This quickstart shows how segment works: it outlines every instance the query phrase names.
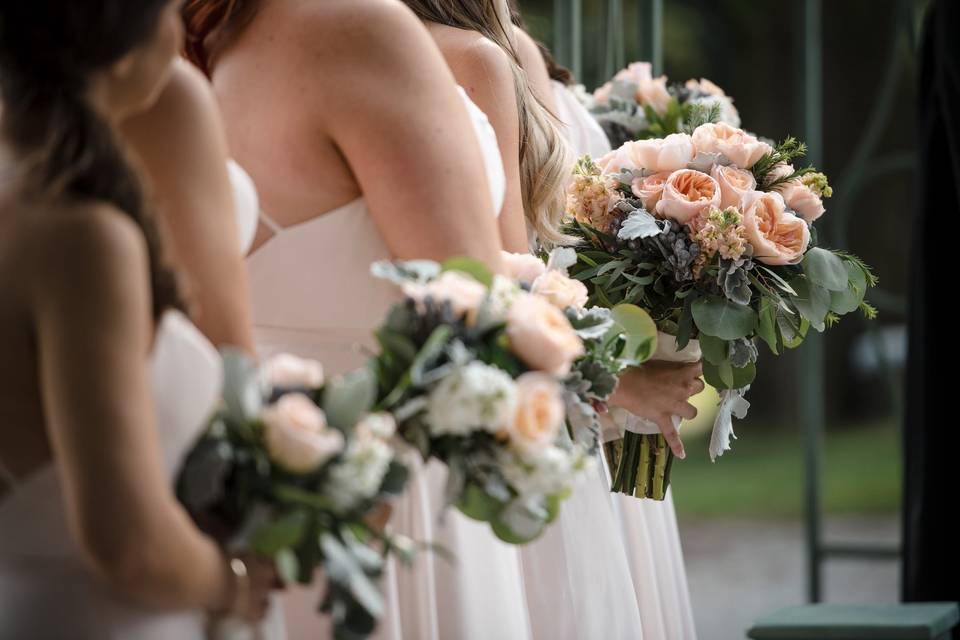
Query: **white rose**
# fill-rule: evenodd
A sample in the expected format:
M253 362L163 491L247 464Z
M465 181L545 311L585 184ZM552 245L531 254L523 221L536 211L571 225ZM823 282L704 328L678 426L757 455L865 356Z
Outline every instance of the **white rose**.
M282 396L277 403L265 409L261 415L264 426L264 439L269 456L276 463L291 472L305 474L314 471L343 450L344 444L343 435L338 431L327 426L325 414L306 395L299 393L291 393Z
M503 464L504 475L512 487L524 496L550 496L570 491L575 484L592 465L592 461L580 447L575 447L570 451L552 445L519 457L508 457Z
M377 495L393 458L393 452L389 445L381 439L358 434L350 444L342 458L332 466L328 479L330 488L326 493L338 509L345 510L352 508L364 500L369 500Z
M324 381L324 374L322 365L318 362L313 360L300 358L288 353L282 353L272 357L265 362L262 369L264 377L269 384L274 387L289 388L299 387L308 388L318 388L322 386Z
M692 139L688 134L677 133L669 135L662 139L653 139L633 141L625 144L633 165L654 173L675 171L686 167L693 159L696 153Z
M515 410L517 398L516 387L511 377L502 370L478 361L473 361L443 379L429 394L425 419L433 435L453 434L463 436L475 431L484 431L495 433L503 429L511 420Z
M397 425L394 416L387 412L368 413L362 418L355 428L358 433L368 433L383 439L389 439L396 433Z

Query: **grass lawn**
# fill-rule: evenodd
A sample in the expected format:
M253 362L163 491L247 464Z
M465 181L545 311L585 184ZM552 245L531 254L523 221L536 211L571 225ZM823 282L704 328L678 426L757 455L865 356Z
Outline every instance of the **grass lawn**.
M686 442L687 460L675 462L672 473L672 483L676 508L681 517L750 516L789 518L802 516L803 486L803 448L799 432L785 429L770 430L748 423L737 429L741 438L732 443L732 448L714 464L708 459L708 435L700 435ZM901 485L900 435L895 422L851 426L827 431L823 464L823 501L827 513L889 512L900 507Z

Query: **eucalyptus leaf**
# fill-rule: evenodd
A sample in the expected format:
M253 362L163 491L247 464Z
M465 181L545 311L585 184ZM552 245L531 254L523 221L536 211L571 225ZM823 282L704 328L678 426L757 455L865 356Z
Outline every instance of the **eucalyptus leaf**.
M251 535L249 543L254 552L264 556L272 557L282 549L294 547L301 541L306 531L308 520L307 512L296 510L261 527Z
M731 340L748 336L755 331L757 323L757 316L753 309L716 296L700 297L692 303L692 315L697 327L703 335L713 336L726 340Z
M844 266L850 278L849 285L844 291L830 291L830 310L838 315L844 315L856 311L863 301L867 287L866 277L862 269L854 263L849 261L844 261Z
M231 347L221 348L220 353L223 363L223 390L222 394L227 413L232 419L238 422L245 422L257 416L262 409L264 395L259 372L256 362L243 351Z
M506 506L492 523L492 528L497 537L510 544L525 544L535 539L541 535L544 529L546 521L550 516L549 512L544 508L535 504L531 498L517 497Z
M758 334L766 343L773 354L778 355L778 343L776 325L777 308L768 297L764 297L760 300L758 312L759 321L758 326Z
M433 364L443 353L448 341L453 334L453 328L447 325L440 325L431 333L418 353L411 366L410 373L410 377L413 384L418 385L422 383L422 379L425 369Z
M850 280L843 260L831 251L821 248L813 248L806 253L801 264L804 272L812 284L818 285L829 291L842 291L846 289Z
M617 326L621 329L625 343L622 353L627 360L631 360L636 364L642 363L651 357L656 350L657 336L657 327L651 317L642 309L634 305L623 304L613 307L610 314Z
M704 360L715 365L719 365L728 359L729 346L727 341L706 334L702 334L699 339L700 345Z
M335 378L325 386L323 394L323 409L329 424L343 430L350 430L373 407L377 393L377 382L376 377L369 367L365 366L343 376Z
M706 382L718 390L734 389L738 389L749 384L754 380L756 373L756 367L753 363L741 368L733 367L729 361L722 363L718 366L705 361L703 365L704 378Z
M797 297L793 301L801 316L819 331L823 331L825 318L830 309L831 300L829 291L823 287L803 277L799 277L792 280L791 285L797 293Z
M447 260L442 263L440 267L442 272L454 271L466 274L470 276L488 288L492 286L493 282L493 275L490 271L481 261L470 258L462 257L455 257Z
M491 496L480 487L472 483L467 483L456 505L460 512L472 519L484 522L492 522L504 507L504 504Z
M398 284L413 282L424 283L436 278L440 272L440 265L434 261L424 260L412 260L408 261L377 261L372 264L370 269L372 276Z
M300 569L299 561L295 553L291 549L287 548L279 550L274 558L277 575L287 585L297 582Z

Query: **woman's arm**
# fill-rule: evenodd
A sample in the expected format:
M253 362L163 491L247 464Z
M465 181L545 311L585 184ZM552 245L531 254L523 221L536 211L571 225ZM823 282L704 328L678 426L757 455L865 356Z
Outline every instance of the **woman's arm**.
M478 38L474 43L458 51L447 51L447 61L458 82L482 111L486 114L497 135L497 139L506 175L506 195L498 222L503 249L517 253L527 253L529 248L522 196L520 172L520 128L514 76L508 56L497 44L485 38Z
M312 134L319 125L345 159L356 178L374 220L392 253L399 258L443 258L459 254L475 257L499 270L500 248L482 156L468 114L449 71L421 22L402 4L380 0L357 0L320 7L315 21L310 4L286 44L297 68L310 69L296 83L299 96L290 122Z
M163 464L149 382L147 360L152 340L150 288L145 244L138 228L116 211L105 207L66 212L38 259L41 271L31 303L35 320L42 397L48 435L60 475L69 524L92 568L120 594L144 605L222 610L230 603L232 583L220 550L197 530L173 496Z
M512 26L516 49L522 67L527 75L528 80L535 95L552 114L557 114L556 103L548 69L541 53L538 45L528 33L516 26Z
M187 62L178 62L170 81L154 107L124 123L122 133L143 165L173 261L184 278L186 293L191 303L191 317L200 330L217 346L236 346L254 353L246 275L238 237L232 189L226 169L227 146L215 100L206 79Z

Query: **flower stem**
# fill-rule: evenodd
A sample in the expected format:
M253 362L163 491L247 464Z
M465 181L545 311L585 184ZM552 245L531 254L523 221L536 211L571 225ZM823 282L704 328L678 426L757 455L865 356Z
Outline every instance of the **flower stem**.
M650 477L651 450L649 437L644 434L639 436L641 442L640 453L640 458L636 466L637 470L637 476L633 485L633 495L638 498L642 499L648 496L650 485L649 481Z
M665 439L662 434L656 436L656 441L655 464L653 479L652 498L661 501L665 499L666 485L666 470L668 465L669 457L672 453L668 447Z

